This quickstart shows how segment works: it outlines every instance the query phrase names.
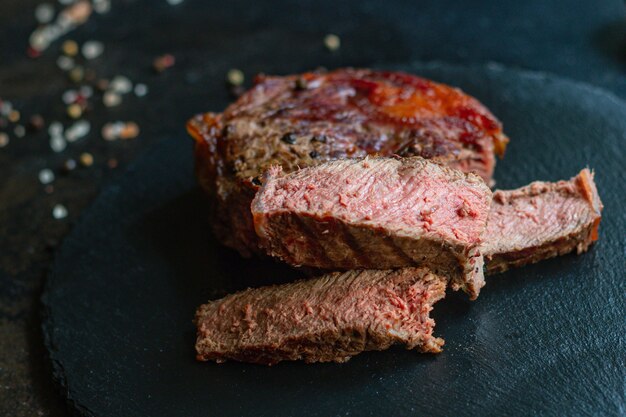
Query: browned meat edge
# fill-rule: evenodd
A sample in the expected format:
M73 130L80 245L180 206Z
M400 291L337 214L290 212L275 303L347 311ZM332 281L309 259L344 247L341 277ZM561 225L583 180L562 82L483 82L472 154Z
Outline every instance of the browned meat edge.
M502 272L514 267L518 267L575 251L579 254L586 251L592 243L598 239L598 229L601 218L602 204L593 179L593 173L584 168L577 176L568 181L560 181L555 183L535 182L517 190L495 191L482 250L488 273Z

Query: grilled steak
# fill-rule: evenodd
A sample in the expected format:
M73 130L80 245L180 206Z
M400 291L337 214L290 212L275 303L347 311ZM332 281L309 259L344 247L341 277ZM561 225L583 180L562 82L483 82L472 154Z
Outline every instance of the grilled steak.
M369 155L419 156L437 159L466 172L475 172L487 181L491 179L495 163L494 152L502 156L508 139L503 135L500 124L490 112L476 100L456 89L407 74L367 70L343 69L325 73L311 73L282 77L258 77L256 85L220 114L207 113L189 120L188 131L196 140L197 174L201 184L213 201L213 223L216 236L225 244L246 255L259 252L249 207L258 185L256 180L270 165L281 165L285 172L335 159L360 158Z
M433 304L445 295L445 280L431 273L426 269L406 268L394 271L369 270L327 274L319 278L282 285L247 290L201 306L196 313L197 335L196 349L198 360L223 362L228 359L271 365L284 360L303 360L307 362L343 362L363 351L386 349L395 344L403 344L408 348L426 352L439 352L444 341L432 335L434 321L428 316Z
M454 289L462 288L474 298L484 283L481 256L478 250L486 227L492 196L491 192L480 177L430 162L420 157L398 158L368 158L362 159L338 160L283 175L278 167L269 170L251 206L255 226L261 244L269 253L293 265L303 265L326 269L387 269L410 266L427 266L435 273L450 278Z
M575 251L579 254L587 250L590 244L597 240L602 207L592 175L588 169L583 169L577 176L568 181L561 181L554 183L536 182L516 190L495 192L489 217L483 252L489 273L501 272L513 267L520 266Z
M492 202L490 192L481 180L417 157L409 158L374 158L334 161L284 175L278 169L270 170L252 204L252 213L261 244L269 253L293 265L304 265L328 269L373 268L390 268L416 265L429 267L436 273L451 278L452 286L464 288L474 299L484 282L480 269L483 254L489 272L500 272L514 266L518 266L577 250L580 254L596 239L602 206L591 173L586 169L573 179L554 183L536 182L516 190L496 191Z

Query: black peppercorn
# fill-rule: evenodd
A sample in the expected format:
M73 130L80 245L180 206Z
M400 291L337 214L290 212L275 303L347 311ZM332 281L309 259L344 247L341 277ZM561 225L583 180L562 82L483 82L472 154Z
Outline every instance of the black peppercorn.
M75 160L73 159L67 159L63 164L61 169L63 173L68 173L76 168L77 164Z
M228 125L228 124L224 126L222 130L222 136L225 137L229 136L233 131L234 129L232 125Z
M316 158L320 155L319 154L316 150L314 150L310 152L309 155L312 158Z
M254 177L252 180L252 183L255 185L260 186L261 184L261 182L259 178L258 177Z
M40 130L44 127L45 123L43 117L37 114L32 116L31 117L29 121L28 126L28 127L32 132L36 132Z
M307 81L303 78L300 77L296 79L295 84L295 90L300 91L305 90L308 88Z
M311 140L314 141L316 141L322 143L326 143L327 141L327 137L324 135L314 135Z
M281 139L284 142L288 144L295 144L296 142L296 136L292 133L286 133L288 134L283 135Z

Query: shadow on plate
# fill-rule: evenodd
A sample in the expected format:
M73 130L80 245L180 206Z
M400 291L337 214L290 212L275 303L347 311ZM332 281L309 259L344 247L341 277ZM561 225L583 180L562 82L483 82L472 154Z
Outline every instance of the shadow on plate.
M149 258L155 257L168 268L170 276L182 302L189 303L189 309L195 309L199 304L245 288L284 283L312 275L313 271L299 270L268 259L242 258L238 253L223 246L213 237L208 219L209 208L205 196L196 188L146 214L140 223L132 228L136 245L145 245L149 241L149 247L138 247L139 251L150 250ZM369 366L375 366L379 371L385 369L391 372L403 363L429 363L437 360L437 355L419 354L398 346L383 355L379 352L367 352L351 359L348 363L361 364L357 366L334 364L317 365L315 373L321 376L341 366L353 368L355 372L363 366L366 373ZM449 291L445 299L436 304L433 315L437 322L436 334L449 323L462 319L471 308L472 304L465 294ZM184 333L185 342L192 346L196 333L190 329ZM276 368L289 368L307 365L300 363L280 363ZM248 366L228 362L218 366L239 368Z
M615 21L603 27L595 33L592 40L595 47L608 57L617 62L626 70L626 19L620 19L622 20Z
M199 188L195 188L145 215L135 231L139 237L136 241L149 242L154 254L171 269L177 287L186 295L205 294L210 298L217 298L245 288L289 282L304 276L304 272L268 259L242 258L237 252L223 246L213 236L208 219L209 207L205 197Z

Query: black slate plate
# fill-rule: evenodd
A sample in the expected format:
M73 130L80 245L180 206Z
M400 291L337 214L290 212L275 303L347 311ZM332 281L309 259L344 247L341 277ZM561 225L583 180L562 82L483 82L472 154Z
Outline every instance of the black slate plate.
M249 286L285 281L294 275L279 265L241 259L212 240L205 214L206 206L192 176L191 142L183 134L162 143L143 156L118 183L106 189L68 237L57 255L44 297L44 332L56 375L72 405L81 413L104 416L309 415L617 415L626 413L625 262L625 178L626 106L611 95L590 87L544 75L503 69L495 65L460 67L437 64L416 64L396 67L461 87L487 104L502 121L512 140L505 160L498 165L496 178L501 188L517 187L536 179L553 180L571 177L586 165L596 169L598 186L605 205L599 243L583 256L566 256L490 278L478 301L469 303L461 294L451 294L435 308L436 333L446 339L445 352L433 357L399 349L361 354L345 364L283 363L271 368L238 363L197 363L194 359L194 328L191 321L196 307L207 300Z

